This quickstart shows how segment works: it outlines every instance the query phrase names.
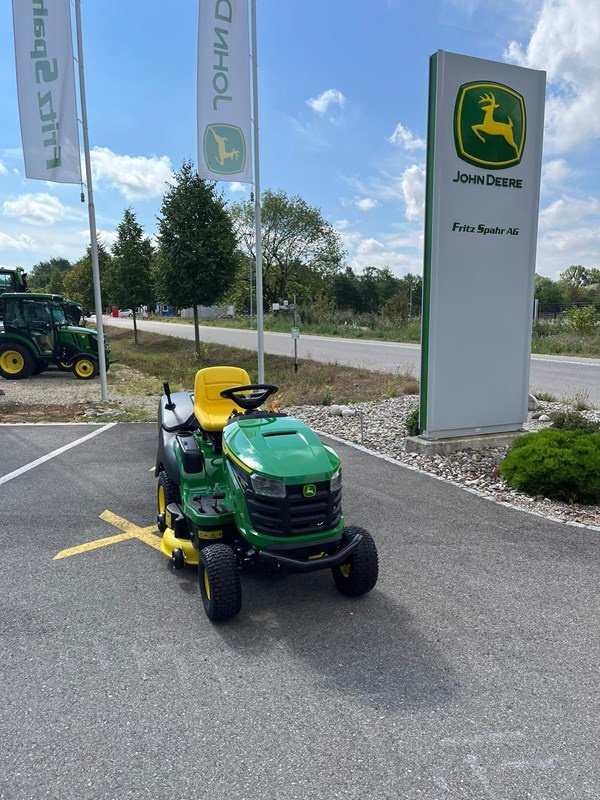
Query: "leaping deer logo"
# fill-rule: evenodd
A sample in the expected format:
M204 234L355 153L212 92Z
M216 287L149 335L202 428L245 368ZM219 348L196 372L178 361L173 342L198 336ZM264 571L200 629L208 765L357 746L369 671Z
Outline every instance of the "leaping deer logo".
M482 136L482 132L488 135L495 136L502 136L509 146L513 148L518 159L519 155L519 150L514 140L513 131L513 120L508 116L508 123L499 122L494 119L494 111L500 107L495 98L493 92L480 97L479 102L484 113L484 119L482 123L471 126L472 131L482 142L486 143L486 139Z
M217 154L216 159L221 166L224 166L225 160L230 159L234 161L238 160L240 156L240 151L235 148L229 151L225 148L228 141L226 137L221 136L216 133L213 127L209 127L217 145Z

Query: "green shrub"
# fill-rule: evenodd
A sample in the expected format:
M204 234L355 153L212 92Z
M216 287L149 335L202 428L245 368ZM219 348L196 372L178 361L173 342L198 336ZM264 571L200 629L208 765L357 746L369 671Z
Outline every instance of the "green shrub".
M600 503L600 432L588 433L578 430L572 431L549 428L537 433L524 435L516 440L500 467L500 472L512 486L531 495L543 495L549 498L571 502Z
M553 427L572 431L577 430L591 433L600 431L600 422L596 422L589 420L581 414L576 411L568 411L559 413L554 419Z
M580 334L592 334L598 329L598 316L594 306L586 306L588 307L574 308L570 309L565 313L570 327Z
M417 436L421 434L421 429L419 423L419 409L415 408L408 416L405 423L406 432L408 436Z

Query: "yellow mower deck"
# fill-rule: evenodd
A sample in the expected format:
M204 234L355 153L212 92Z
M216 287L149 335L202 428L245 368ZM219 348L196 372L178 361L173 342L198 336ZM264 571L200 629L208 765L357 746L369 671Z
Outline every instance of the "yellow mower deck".
M167 528L163 534L160 543L160 549L162 553L170 559L172 559L174 549L180 549L183 553L186 564L194 565L198 565L198 553L190 540L177 538L171 528Z

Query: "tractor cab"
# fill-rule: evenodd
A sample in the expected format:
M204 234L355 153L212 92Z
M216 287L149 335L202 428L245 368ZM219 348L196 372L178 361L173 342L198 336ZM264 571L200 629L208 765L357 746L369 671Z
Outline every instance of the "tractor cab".
M64 371L73 371L77 378L92 378L98 373L98 347L96 330L78 326L82 316L82 306L65 299L61 294L5 293L0 298L0 316L4 322L0 332L0 375L8 379L18 379L43 372L48 366L53 365Z
M0 295L6 292L12 293L21 292L27 292L28 290L26 278L26 274L22 268L5 268L0 268Z

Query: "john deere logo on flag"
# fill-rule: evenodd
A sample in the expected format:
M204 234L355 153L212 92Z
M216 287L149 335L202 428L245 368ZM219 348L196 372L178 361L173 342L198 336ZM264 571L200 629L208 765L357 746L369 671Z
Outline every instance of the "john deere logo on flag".
M457 152L459 157L468 163L487 169L503 169L517 165L521 161L526 135L526 117L524 99L519 93L505 85L489 82L471 82L460 86L456 100L454 118L454 133Z
M316 486L313 484L308 484L303 487L303 496L306 498L311 498L315 496L316 494Z
M204 153L207 166L213 173L230 174L240 173L244 170L246 158L246 147L243 132L239 127L225 124L211 124L206 127L204 135Z

